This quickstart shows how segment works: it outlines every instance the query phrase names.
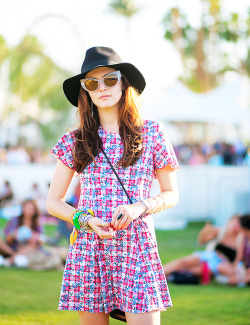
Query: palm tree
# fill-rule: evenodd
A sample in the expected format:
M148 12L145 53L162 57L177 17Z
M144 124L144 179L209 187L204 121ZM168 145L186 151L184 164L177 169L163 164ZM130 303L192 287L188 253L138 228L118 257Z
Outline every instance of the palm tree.
M201 24L199 28L195 28L190 25L186 16L178 7L171 8L164 17L163 22L165 29L165 38L172 43L180 55L184 69L184 73L181 79L190 89L199 92L206 92L217 86L224 73L229 70L236 70L240 72L245 71L249 76L250 70L249 58L250 56L250 48L246 48L248 55L244 60L234 58L233 62L225 49L224 45L228 44L237 46L238 42L249 38L250 22L250 11L246 22L239 14L231 13L229 19L222 16L221 11L220 0L202 0L202 11ZM235 60L239 60L236 64ZM247 47L247 40L245 44Z
M64 97L61 86L63 80L70 74L56 65L48 56L44 54L43 48L35 36L26 35L17 46L6 50L7 54L0 61L0 66L8 65L8 95L1 112L2 118L9 119L13 112L19 116L19 130L21 130L20 125L32 122L36 124L41 133L42 137L45 141L41 145L47 145L54 140L47 135L54 132L49 132L54 126L59 124L67 115L69 110L68 104ZM23 138L20 132L18 138Z
M14 111L19 117L19 134L18 138L22 138L20 125L31 123L36 124L37 128L41 134L40 138L41 140L40 146L47 147L54 143L58 136L57 130L61 129L71 111L70 107L62 91L62 81L72 73L63 69L54 63L45 53L42 45L35 36L30 34L34 27L45 20L52 18L57 18L61 19L68 24L82 45L83 44L80 34L74 24L65 17L58 15L42 15L34 20L29 26L24 36L18 45L8 49L3 37L0 36L0 44L1 48L0 61L0 66L8 65L8 87L8 95L3 107L1 115L2 120L7 120Z
M118 15L125 17L127 20L127 29L128 35L130 32L130 22L131 18L139 12L141 11L141 8L136 5L134 1L130 0L113 0L109 5L112 11Z

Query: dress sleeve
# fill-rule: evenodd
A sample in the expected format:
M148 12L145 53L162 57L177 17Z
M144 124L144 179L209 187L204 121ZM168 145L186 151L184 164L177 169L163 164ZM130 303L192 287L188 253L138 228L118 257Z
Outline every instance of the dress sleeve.
M179 169L179 165L173 148L166 131L164 127L161 123L157 122L156 121L156 125L154 126L156 129L154 141L154 149L153 153L154 165L154 169L160 169L169 166L170 169L174 171ZM156 173L155 176L156 178Z
M55 146L51 149L51 153L55 154L56 159L60 159L66 166L74 170L75 170L75 166L73 154L74 143L75 141L74 136L72 132L68 132L63 136L62 136Z
M15 217L11 219L10 220L7 224L4 230L4 233L7 238L8 235L12 235L14 231L18 228L18 217Z

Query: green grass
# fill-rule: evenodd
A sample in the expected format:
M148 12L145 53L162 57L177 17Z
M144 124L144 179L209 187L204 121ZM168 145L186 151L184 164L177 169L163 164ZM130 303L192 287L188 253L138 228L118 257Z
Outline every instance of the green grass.
M78 312L57 311L58 300L62 277L62 271L34 271L11 268L13 269L0 268L0 324L15 325L34 325L38 324L53 325L72 325L79 324ZM185 286L170 284L169 285L174 307L162 313L162 325L173 324L244 324L250 324L249 299L249 288L229 287L212 283L208 286ZM163 263L190 253L199 248L196 243L197 234L202 224L191 224L186 230L172 231L156 231L158 242L159 252ZM50 226L46 226L46 232L51 236L54 231L54 227ZM111 319L110 325L121 324L121 322ZM0 221L0 228L4 225L3 221Z

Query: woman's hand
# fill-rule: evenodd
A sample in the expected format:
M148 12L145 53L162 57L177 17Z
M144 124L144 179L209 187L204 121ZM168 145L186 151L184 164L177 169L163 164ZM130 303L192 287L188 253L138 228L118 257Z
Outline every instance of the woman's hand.
M129 205L121 205L117 207L112 217L111 225L115 230L124 229L130 224L130 222L138 218L146 209L145 205L141 202L136 202L136 203ZM117 217L121 214L123 215L121 219L117 220Z
M115 236L115 232L110 223L108 222L103 222L103 220L97 217L94 217L89 219L88 224L95 232L101 239L112 238Z

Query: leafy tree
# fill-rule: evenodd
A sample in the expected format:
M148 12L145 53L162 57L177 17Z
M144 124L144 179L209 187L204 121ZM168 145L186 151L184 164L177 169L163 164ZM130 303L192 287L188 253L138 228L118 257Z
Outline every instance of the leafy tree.
M196 28L191 25L187 17L181 9L177 7L171 8L166 14L163 20L165 31L164 37L173 44L180 55L183 66L184 72L181 80L191 89L198 92L206 92L217 86L226 71L233 70L242 73L250 74L250 50L248 41L250 32L250 9L246 20L237 13L232 13L228 16L224 15L220 4L220 0L202 0L202 11L200 28ZM244 48L246 54L243 58L236 57L235 52L238 45Z
M140 8L136 5L134 1L130 0L113 0L109 5L112 11L118 15L125 17L127 20L127 28L128 34L130 31L130 22L131 18L139 12L141 11L141 8Z
M1 35L0 39L1 53L6 53L0 56L0 65L8 65L8 100L6 101L2 110L2 118L8 118L12 111L19 115L19 125L31 123L35 123L40 131L41 135L40 147L47 147L54 143L58 136L57 131L66 119L69 114L69 105L63 93L62 86L63 80L68 77L69 73L58 66L45 54L42 45L35 36L29 35L25 35L19 44L9 49ZM19 139L24 136L19 132Z

